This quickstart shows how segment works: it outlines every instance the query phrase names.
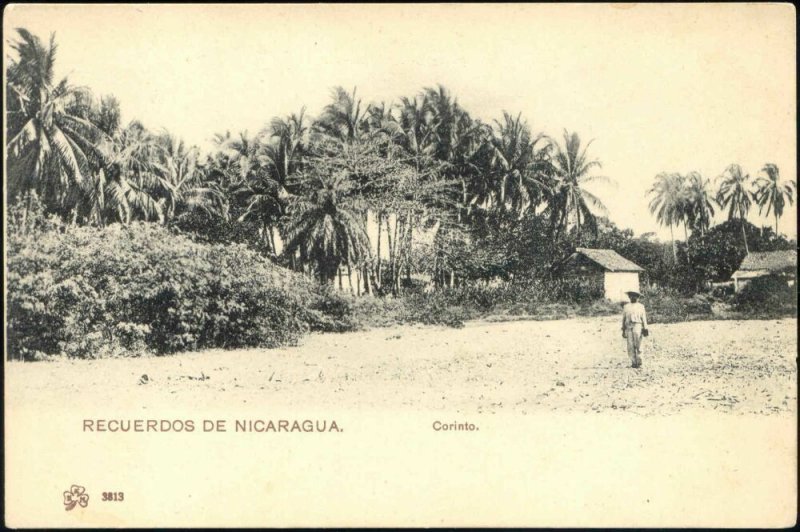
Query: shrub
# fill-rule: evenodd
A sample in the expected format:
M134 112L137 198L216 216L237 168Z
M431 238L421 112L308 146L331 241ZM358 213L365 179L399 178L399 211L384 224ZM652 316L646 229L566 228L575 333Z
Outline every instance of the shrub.
M659 288L650 288L644 291L642 303L647 307L648 321L652 323L669 323L694 320L707 319L713 317L711 302L705 296L697 295L690 297L683 296L674 290Z
M406 312L404 317L405 321L413 323L421 323L431 325L444 325L457 328L463 327L464 321L472 317L464 307L454 304L450 300L451 296L445 291L426 294L414 294L406 298Z
M307 319L311 330L322 332L344 332L357 329L358 324L353 315L356 298L335 291L330 285L320 287L316 287L317 291L310 304Z
M766 316L797 315L797 296L795 288L789 286L786 280L776 275L772 275L753 279L734 297L734 306L738 311Z
M58 354L76 357L133 356L147 352L160 354L214 347L274 347L294 343L310 329L329 330L346 328L349 307L329 294L322 293L313 281L275 265L243 245L211 245L198 243L155 224L136 223L129 226L113 225L102 229L86 227L31 232L10 230L8 250L8 345L10 357L32 359Z

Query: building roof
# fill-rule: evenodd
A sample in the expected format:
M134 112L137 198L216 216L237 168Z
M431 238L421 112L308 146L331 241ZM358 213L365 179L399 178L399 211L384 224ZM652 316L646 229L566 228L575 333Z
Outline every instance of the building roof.
M620 255L615 250L605 249L577 248L575 254L581 254L605 269L612 272L635 272L644 271L644 269Z
M739 268L738 272L751 271L756 271L779 272L789 269L793 270L797 268L797 254L796 250L786 250L784 251L760 252L752 252L747 255L742 262Z

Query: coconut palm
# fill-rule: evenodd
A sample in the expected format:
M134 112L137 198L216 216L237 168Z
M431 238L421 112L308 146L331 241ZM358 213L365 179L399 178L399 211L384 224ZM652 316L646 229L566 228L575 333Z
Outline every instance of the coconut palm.
M661 173L656 176L654 186L648 190L647 194L653 196L649 204L649 209L661 226L667 225L670 229L673 253L673 258L677 263L677 254L673 230L673 226L684 220L686 203L685 198L684 177L677 173Z
M453 161L459 141L457 134L459 120L463 118L466 113L462 110L457 101L443 85L439 85L435 88L430 87L423 89L422 98L425 103L424 109L429 113L429 126L433 134L433 139L434 144L433 155L442 161Z
M783 214L786 203L792 206L797 183L793 180L782 183L780 179L779 169L774 163L768 163L760 170L765 173L766 177L759 177L755 182L756 189L754 196L755 201L759 206L759 214L766 208L766 215L769 216L771 211L775 218L775 231L778 235L778 220Z
M261 136L267 140L263 144L264 152L272 168L272 176L281 186L285 187L291 175L295 172L299 166L308 141L308 126L305 120L305 108L302 108L299 113L290 115L284 119L278 118L273 118L268 127L261 131Z
M492 182L493 177L488 170L488 162L492 156L493 147L491 143L492 135L491 127L477 120L472 120L466 112L462 112L455 125L455 146L453 159L448 162L444 169L449 178L456 180L461 186L460 197L456 202L458 206L457 219L460 223L463 219L462 214L470 215L472 206L485 204L488 197L494 195L494 188Z
M170 187L165 176L165 170L161 163L161 147L158 143L158 137L147 131L141 123L134 121L117 133L110 142L104 145L102 169L94 175L93 184L94 194L90 194L88 201L89 219L97 223L103 223L102 219L115 219L123 223L127 223L134 219L165 221L165 207L167 191Z
M347 93L342 87L338 86L332 90L333 102L327 105L315 123L316 129L342 142L354 142L359 140L366 129L368 115L362 108L361 101L357 96L355 87L351 93Z
M79 111L92 96L87 89L70 86L66 79L54 84L54 66L57 47L52 34L49 44L43 44L40 39L24 29L18 29L19 40L10 45L19 57L11 60L7 70L7 110L8 192L11 197L27 190L36 190L43 199L57 208L68 208L67 201L79 196L75 190L84 187L90 192L93 184L86 181L93 167L98 167L101 155L97 145L104 133L88 120L81 117Z
M307 178L306 188L310 192L304 197L294 198L289 209L289 221L286 227L286 235L284 252L287 256L299 251L302 258L316 263L320 283L332 283L341 264L352 265L363 259L369 252L369 243L366 231L360 215L348 206L347 199L351 192L352 185L344 175Z
M165 131L156 137L156 143L160 149L158 169L158 188L153 195L164 198L164 214L166 222L172 220L184 211L199 209L210 216L228 219L228 203L224 193L212 180L206 179L205 169L199 163L199 149L195 146L187 147L184 142L166 131Z
M685 179L686 187L685 198L686 206L685 204L686 219L693 232L698 229L703 236L710 225L711 219L715 213L714 205L716 202L709 189L709 180L703 177L699 172L693 171L688 174Z
M400 145L404 149L416 168L420 168L433 157L437 148L435 141L435 132L432 113L429 102L425 96L416 96L412 98L402 97L398 106L399 112L398 124L400 131L397 137Z
M749 249L745 229L745 223L747 215L752 204L752 193L749 189L749 183L750 175L744 172L740 165L736 164L732 164L727 167L722 175L718 178L720 182L716 200L723 209L728 209L728 220L739 219L741 224L742 234L746 253L749 253Z
M250 221L255 222L260 240L270 252L275 253L277 248L274 234L275 226L284 212L284 203L288 195L285 185L285 174L292 171L292 155L289 150L294 148L293 139L289 138L293 125L276 119L256 137L252 137L245 131L233 136L229 133L216 135L215 140L218 150L213 163L215 173L229 191L234 208L236 218L239 222Z
M529 206L536 206L545 195L548 189L543 178L543 156L550 148L549 144L537 149L537 144L545 144L543 135L532 136L530 129L519 113L516 118L504 111L503 122L496 121L496 134L491 137L492 155L490 163L497 180L499 206L518 211L521 217Z
M585 224L596 230L596 215L607 216L608 210L598 197L586 190L585 186L591 182L610 181L608 177L589 174L592 169L601 167L601 163L597 159L588 159L587 152L591 142L581 149L581 141L577 133L570 133L565 130L563 136L563 147L555 143L555 153L553 159L553 174L555 179L551 204L551 221L556 222L554 226L563 230L567 228L570 217L574 220L579 235L581 230L581 226Z

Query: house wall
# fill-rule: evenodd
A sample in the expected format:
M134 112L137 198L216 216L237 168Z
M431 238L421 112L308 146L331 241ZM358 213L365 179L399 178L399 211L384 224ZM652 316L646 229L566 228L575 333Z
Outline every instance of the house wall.
M605 272L604 279L604 292L607 299L617 302L628 301L628 298L625 292L630 291L640 291L639 272Z

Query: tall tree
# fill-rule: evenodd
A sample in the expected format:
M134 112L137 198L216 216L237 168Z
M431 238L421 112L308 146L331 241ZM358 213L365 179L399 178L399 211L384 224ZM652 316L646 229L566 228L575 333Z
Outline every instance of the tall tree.
M519 114L515 117L504 111L503 122L496 121L496 133L491 140L492 150L491 167L496 177L498 202L501 208L509 208L516 211L521 215L530 206L535 207L550 191L545 179L542 166L544 161L543 154L549 150L550 144L537 148L537 144L544 144L545 137L541 135L533 136L528 125ZM569 177L576 183L589 179L584 175Z
M264 151L273 170L272 178L285 188L290 178L297 170L300 165L308 141L307 136L309 129L305 119L305 108L302 108L299 113L290 115L284 119L278 118L273 118L268 127L261 131L261 136L267 139L264 145Z
M315 262L320 282L332 284L341 264L352 265L365 257L369 249L369 244L365 228L360 216L347 203L347 198L352 191L352 184L343 176L327 176L318 175L306 179L306 195L294 198L289 209L290 218L286 228L286 238L284 253L292 254L299 250L302 257Z
M686 186L685 201L686 219L693 231L699 230L700 234L704 236L706 230L710 227L712 218L715 212L714 205L716 202L709 188L709 180L703 177L699 172L693 171L688 174L685 180Z
M677 253L673 230L673 226L683 221L685 214L685 200L684 177L677 173L661 173L656 176L654 185L648 190L647 194L652 196L649 206L650 212L655 215L659 225L669 225L673 252L673 259L677 263Z
M92 183L87 179L93 166L97 167L102 156L97 145L104 134L99 128L81 116L80 108L92 97L88 89L70 86L66 78L54 83L54 67L57 48L53 34L48 44L43 44L39 38L22 28L17 28L18 40L10 44L18 57L11 59L7 71L7 113L8 193L11 198L27 190L35 190L44 201L55 209L69 209L68 201L77 198L76 190L92 191Z
M745 253L749 253L749 248L745 228L745 222L750 208L752 204L752 195L749 185L750 175L744 172L741 166L737 164L731 164L725 170L722 175L718 178L720 182L716 200L723 209L728 209L728 220L738 219L740 222L745 250Z
M354 142L359 140L366 129L368 116L365 109L362 109L362 102L357 96L357 88L353 89L352 93L348 93L344 88L337 86L332 91L332 102L325 107L315 123L317 129L343 142Z
M786 182L781 182L779 169L774 163L768 163L760 170L765 173L766 177L759 177L755 182L756 189L754 196L756 202L759 206L759 213L765 210L768 217L771 211L775 218L775 231L778 235L778 220L783 214L786 204L793 205L796 183L793 179Z
M587 151L592 141L582 148L580 138L577 133L570 133L565 130L563 136L564 146L556 145L556 151L553 160L553 166L555 181L554 192L551 207L551 215L557 226L564 231L568 226L572 216L579 235L583 224L596 230L596 214L607 216L608 210L600 199L585 188L587 183L603 181L610 182L609 178L605 176L591 175L591 169L601 167L601 163L595 159L589 159Z
M104 159L103 170L97 174L95 183L98 191L105 191L101 196L98 192L99 201L92 201L92 212L96 213L104 211L113 213L118 222L127 223L134 219L165 221L165 199L164 188L168 187L166 176L167 171L161 163L162 155L157 136L148 131L140 122L134 121L116 133L104 151Z

